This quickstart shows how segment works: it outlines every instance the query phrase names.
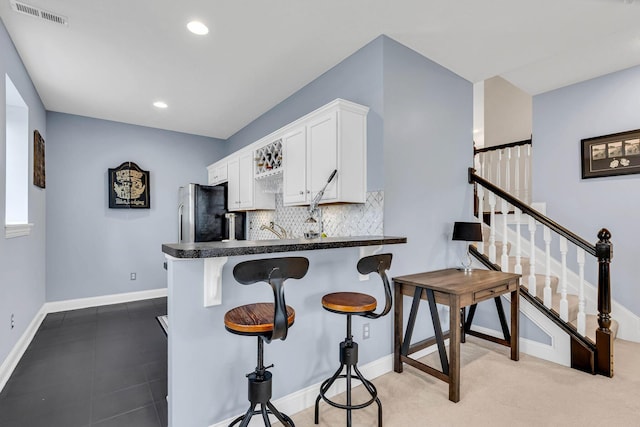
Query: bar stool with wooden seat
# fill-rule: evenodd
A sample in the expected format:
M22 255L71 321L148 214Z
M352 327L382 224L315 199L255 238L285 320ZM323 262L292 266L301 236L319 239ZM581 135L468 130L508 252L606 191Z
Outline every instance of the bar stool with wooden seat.
M367 294L351 292L341 292L324 295L322 299L323 308L329 311L347 316L347 331L345 340L340 343L340 366L333 376L322 383L315 405L315 424L319 424L319 405L321 398L331 406L346 410L347 427L352 425L352 410L361 409L370 405L375 401L378 407L378 426L382 427L382 407L375 386L361 374L357 366L358 358L358 344L353 340L352 331L352 315L375 319L388 314L392 305L392 294L386 272L391 267L392 254L380 254L361 258L357 265L357 270L362 274L378 273L382 279L385 295L385 306L381 313L374 313L377 307L377 302L375 298ZM325 396L328 390L338 378L346 378L346 404L337 403ZM353 404L351 396L351 383L352 379L360 380L371 397L368 401L358 404ZM346 373L341 373L346 366Z
M246 261L236 265L233 271L234 279L245 286L259 282L266 282L271 286L274 294L274 303L256 303L240 306L229 310L224 317L225 326L228 331L234 334L257 337L258 344L257 353L257 365L254 371L247 375L248 381L248 398L251 404L245 414L240 416L230 423L229 427L239 423L243 427L248 426L253 415L261 414L266 426L270 426L269 414L274 415L285 427L295 427L293 421L286 415L278 411L270 401L272 393L272 374L267 371L273 364L265 367L263 359L264 347L264 342L268 343L275 339L286 340L288 329L293 325L295 317L295 310L285 304L284 283L289 278L300 279L306 275L309 264L308 258L300 257L284 257ZM255 409L259 404L261 409Z

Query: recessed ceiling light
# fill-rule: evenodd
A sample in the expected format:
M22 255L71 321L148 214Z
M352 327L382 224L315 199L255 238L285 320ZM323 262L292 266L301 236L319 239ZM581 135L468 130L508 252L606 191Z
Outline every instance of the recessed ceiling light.
M160 109L166 109L168 106L169 105L162 101L157 101L153 103L153 106Z
M187 24L187 28L193 33L199 35L204 35L208 34L209 30L207 26L201 22L199 21L192 21Z

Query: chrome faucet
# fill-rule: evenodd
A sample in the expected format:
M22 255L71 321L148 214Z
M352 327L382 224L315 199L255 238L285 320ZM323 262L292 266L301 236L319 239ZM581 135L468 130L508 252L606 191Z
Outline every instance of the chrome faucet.
M266 224L261 225L260 230L267 230L271 232L275 235L280 239L286 239L287 237L287 231L281 226L272 221L269 224L269 226L265 225ZM275 229L277 228L278 230Z

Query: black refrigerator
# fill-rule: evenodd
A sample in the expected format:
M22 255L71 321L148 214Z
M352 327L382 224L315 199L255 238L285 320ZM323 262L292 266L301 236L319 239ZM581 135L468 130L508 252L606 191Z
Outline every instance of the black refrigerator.
M214 186L210 186L195 184L189 184L179 189L178 221L178 243L185 243L229 240L229 220L224 216L228 213L227 206L227 200L228 192L226 183ZM235 212L235 240L246 240L245 231L246 213Z

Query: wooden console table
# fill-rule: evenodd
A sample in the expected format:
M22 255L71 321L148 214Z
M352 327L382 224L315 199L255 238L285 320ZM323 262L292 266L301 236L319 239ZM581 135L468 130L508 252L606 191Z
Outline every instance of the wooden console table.
M474 305L480 302L498 297L503 294L511 293L511 331L510 336L505 332L505 340L476 333L472 334L511 347L511 360L517 361L519 357L518 339L519 335L518 325L519 313L519 291L518 280L521 276L517 274L485 270L474 270L469 273L455 269L441 270L397 277L393 279L395 292L394 305L394 370L400 374L403 370L403 362L415 367L449 384L449 399L454 402L460 401L460 345L465 329L463 323L463 308ZM411 341L420 299L428 300L434 328L435 337L411 345ZM442 372L409 357L409 355L437 343L442 368ZM449 306L450 318L449 333L443 334L435 303ZM403 295L412 296L413 300L405 336L403 341ZM447 358L444 340L449 337L450 357Z

